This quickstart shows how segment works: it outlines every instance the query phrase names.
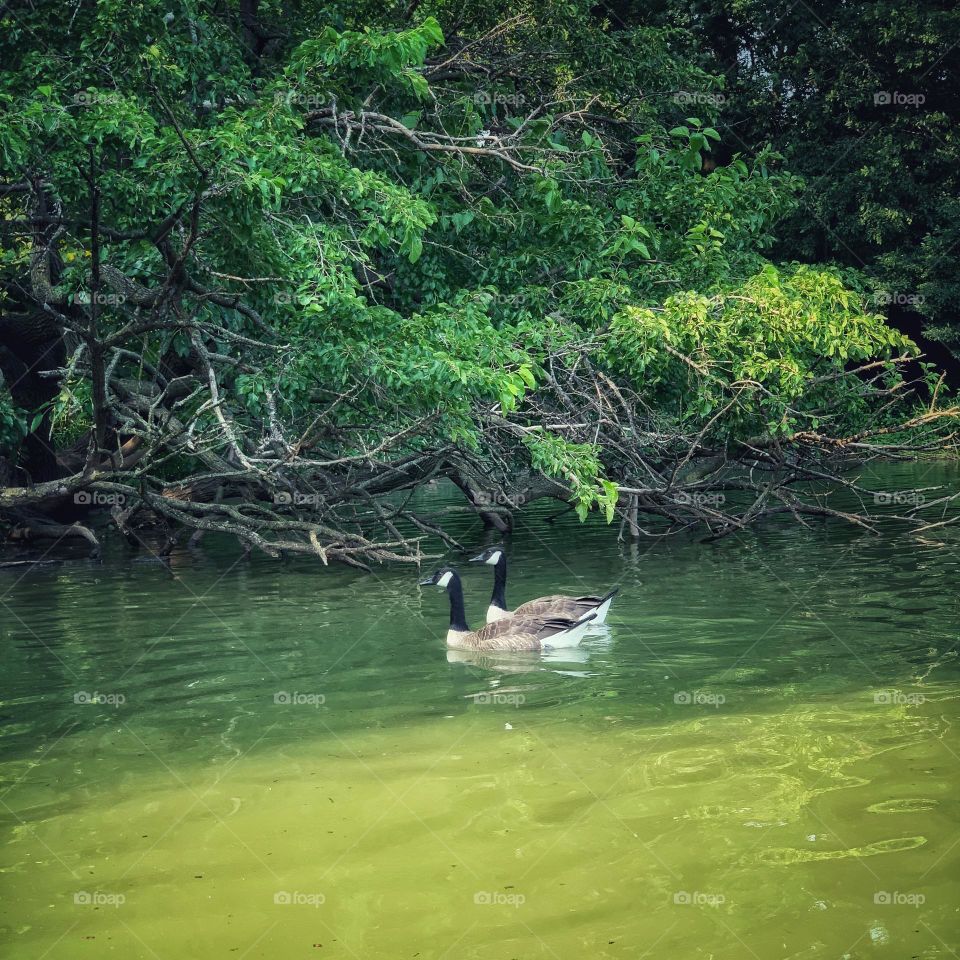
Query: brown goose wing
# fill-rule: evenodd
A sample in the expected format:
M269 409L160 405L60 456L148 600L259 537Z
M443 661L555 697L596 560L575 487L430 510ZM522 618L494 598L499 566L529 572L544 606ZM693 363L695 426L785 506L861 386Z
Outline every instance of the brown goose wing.
M473 640L478 650L508 652L539 651L544 643L556 634L576 625L576 620L560 617L520 617L514 616L487 625L474 633Z
M541 646L534 627L534 622L524 618L509 617L489 624L476 631L472 637L477 649L488 651L510 652L539 650Z
M520 605L514 612L514 616L521 617L554 617L558 616L575 620L600 604L604 598L597 596L589 596L573 597L561 595L550 595L537 598Z

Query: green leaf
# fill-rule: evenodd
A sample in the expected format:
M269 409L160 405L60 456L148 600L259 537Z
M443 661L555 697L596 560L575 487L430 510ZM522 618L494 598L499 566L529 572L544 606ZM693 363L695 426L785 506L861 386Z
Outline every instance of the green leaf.
M536 388L536 380L534 375L529 366L524 365L524 366L519 367L518 372L519 376L523 379L527 386L532 389Z
M602 477L600 482L604 492L603 498L606 521L608 524L612 522L615 516L617 503L619 498L619 491L616 483Z
M421 257L423 249L423 242L420 236L413 236L410 242L408 256L409 262L412 264L416 263Z

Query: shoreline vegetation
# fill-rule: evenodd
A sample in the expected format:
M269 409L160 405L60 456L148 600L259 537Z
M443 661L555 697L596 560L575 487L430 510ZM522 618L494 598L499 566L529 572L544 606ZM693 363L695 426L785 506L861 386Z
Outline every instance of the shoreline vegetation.
M0 149L0 528L9 542L81 539L99 556L103 524L131 542L198 543L209 532L231 535L244 550L368 567L389 561L421 563L434 545L460 546L437 516L421 514L409 498L431 481L449 479L483 523L508 533L516 510L545 498L584 517L597 510L621 538L642 538L693 530L715 540L772 517L828 518L872 529L883 515L927 534L956 521L958 492L874 489L859 483L859 471L876 460L955 455L960 412L945 374L883 312L913 304L889 292L881 256L852 265L829 251L800 263L781 255L819 189L768 142L749 149L732 133L726 83L734 83L696 42L698 23L627 23L602 6L548 3L519 15L508 4L301 4L294 19L268 4L242 3L233 13L204 1L178 11L148 0L141 4L76 4L67 27L51 2L3 14ZM926 332L949 345L953 336L941 310ZM806 109L817 92L795 89L790 103Z

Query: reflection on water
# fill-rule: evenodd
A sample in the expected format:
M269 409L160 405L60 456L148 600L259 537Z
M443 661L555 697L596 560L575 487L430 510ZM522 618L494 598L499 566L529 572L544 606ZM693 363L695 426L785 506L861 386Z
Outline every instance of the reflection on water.
M547 671L561 675L587 677L595 675L585 667L596 652L607 649L611 641L610 627L605 624L590 629L579 647L553 649L548 647L539 653L509 652L484 652L448 649L446 654L448 663L472 666L482 675L502 673L532 673ZM491 679L491 684L495 684L497 680Z
M936 543L877 537L833 525L802 530L785 525L728 541L619 544L603 526L547 525L530 518L513 538L512 598L621 587L607 624L574 649L492 657L445 650L445 612L435 593L420 594L413 571L389 569L367 578L349 571L182 554L167 568L150 564L74 565L2 578L4 675L2 702L3 940L11 958L54 958L110 953L125 957L550 957L857 958L872 956L947 958L960 948L960 784L957 537L948 528ZM479 623L489 592L488 576L465 568L468 607ZM466 524L460 534L474 550L483 538Z

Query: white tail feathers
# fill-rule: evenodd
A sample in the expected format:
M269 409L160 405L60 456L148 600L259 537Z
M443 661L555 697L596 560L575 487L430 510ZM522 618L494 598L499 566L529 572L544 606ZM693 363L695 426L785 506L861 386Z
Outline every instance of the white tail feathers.
M579 620L575 625L561 632L554 634L542 642L543 646L555 649L574 647L579 645L588 627L595 622L595 616L592 610Z
M579 618L579 622L584 622L587 618L591 618L590 622L594 625L599 625L604 624L612 602L618 591L613 589L602 601L599 605L586 613Z

